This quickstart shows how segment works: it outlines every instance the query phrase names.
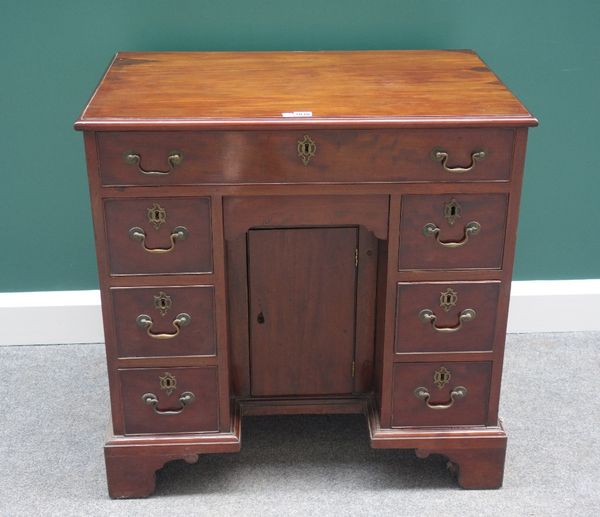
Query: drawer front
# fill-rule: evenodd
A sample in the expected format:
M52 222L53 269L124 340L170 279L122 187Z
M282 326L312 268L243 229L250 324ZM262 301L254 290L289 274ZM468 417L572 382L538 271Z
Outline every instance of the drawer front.
M491 362L446 362L444 363L407 363L395 364L393 370L393 399L392 422L393 427L474 425L486 425L491 373Z
M212 249L210 207L210 198L145 198L123 200L111 199L105 200L105 219L111 275L138 274L212 273Z
M399 270L439 269L448 270L483 268L490 269L500 269L502 265L508 203L508 194L444 194L442 195L406 195L402 197L400 228L399 255Z
M417 352L480 351L492 351L494 339L500 282L422 283L399 283L397 289L395 353Z
M114 288L110 290L113 305L118 357L133 357L184 356L193 355L214 356L216 352L214 297L214 290L211 286L175 287L162 287L126 288Z
M470 129L448 130L444 129L378 130L239 131L171 132L101 132L97 134L102 185L164 185L264 183L426 182L499 181L509 180L514 132L509 129Z
M119 370L121 384L126 434L200 432L218 432L218 388L216 367L196 367L161 369L157 368L139 369L123 369Z

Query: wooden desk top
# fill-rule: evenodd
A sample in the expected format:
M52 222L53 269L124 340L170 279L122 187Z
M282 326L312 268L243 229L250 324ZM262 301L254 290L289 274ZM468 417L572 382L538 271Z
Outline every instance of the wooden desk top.
M330 127L372 126L376 127L533 126L538 122L473 51L454 51L218 52L123 52L117 54L89 103L75 125L76 129L144 129L159 125L184 129L209 128L291 126L315 125ZM312 117L282 116L294 112L312 112Z

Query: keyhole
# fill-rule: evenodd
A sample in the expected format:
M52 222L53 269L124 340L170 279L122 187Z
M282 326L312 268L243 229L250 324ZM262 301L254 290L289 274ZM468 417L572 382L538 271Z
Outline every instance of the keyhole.
M263 324L265 321L265 320L264 316L262 312L260 312L257 317L257 321L259 324Z
M450 210L450 214L453 216L457 215L456 214L456 207L454 206L452 206Z

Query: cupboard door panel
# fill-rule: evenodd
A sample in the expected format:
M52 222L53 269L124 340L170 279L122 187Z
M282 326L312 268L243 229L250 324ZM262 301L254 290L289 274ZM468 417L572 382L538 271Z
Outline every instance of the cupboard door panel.
M248 265L250 296L249 313L250 325L251 389L253 396L314 395L347 394L353 392L352 362L354 357L356 280L355 252L358 244L358 228L354 227L253 230L248 232Z

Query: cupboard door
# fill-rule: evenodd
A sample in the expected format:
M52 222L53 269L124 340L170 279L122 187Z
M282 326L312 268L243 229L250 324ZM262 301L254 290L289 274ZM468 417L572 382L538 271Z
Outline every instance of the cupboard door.
M252 230L248 232L248 257L251 376L252 396L315 395L347 394L353 391L352 363L354 358L356 283L355 253L358 245L358 227L336 227L332 228L315 228Z

